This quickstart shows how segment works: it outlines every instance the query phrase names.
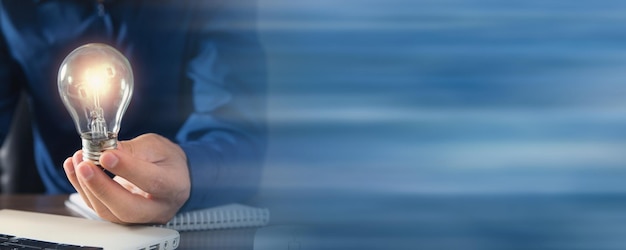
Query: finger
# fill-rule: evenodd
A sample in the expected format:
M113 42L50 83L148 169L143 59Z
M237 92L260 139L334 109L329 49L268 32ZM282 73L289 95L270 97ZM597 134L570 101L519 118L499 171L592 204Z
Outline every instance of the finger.
M156 134L143 134L129 141L120 141L118 144L118 149L131 155L135 158L144 160L150 162L161 162L170 160L174 160L186 162L186 156L183 150L177 145L172 142L168 139Z
M74 172L70 175L68 175L68 180L69 178L70 182L81 196L87 205L88 206L93 209L90 201L86 195L76 175L76 168L81 161L82 163L82 150L80 150L75 152L71 158L71 161L72 165L70 170L70 168L66 169L66 173L69 169L69 171Z
M131 193L116 182L109 178L91 162L85 162L81 164L77 170L79 179L86 192L90 200L95 201L94 208L98 213L102 212L101 217L114 222L123 223L137 223L154 221L154 214L149 211L160 211L164 209L155 209L155 206L161 206L156 202Z
M80 151L75 152L73 156L72 157L72 161L74 166L79 166L77 165L83 161L82 158L82 150L78 150Z
M119 220L101 200L94 193L91 189L90 183L94 182L94 179L109 179L109 186L112 182L93 162L85 161L76 166L77 178L83 191L83 195L88 199L86 199L90 204L92 209L103 219L115 222L120 222ZM107 182L99 182L103 185L107 185Z
M63 164L64 170L68 179L72 185L81 196L82 198L89 207L91 207L91 205L85 195L76 175L75 168L74 166L72 157L68 157L64 162Z

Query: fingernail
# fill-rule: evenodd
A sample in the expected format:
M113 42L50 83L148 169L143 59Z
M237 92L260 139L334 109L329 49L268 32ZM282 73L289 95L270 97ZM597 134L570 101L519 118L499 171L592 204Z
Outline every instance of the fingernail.
M100 160L101 164L107 168L113 168L117 165L118 161L118 159L116 155L112 153L106 153L102 155Z
M94 173L93 174L93 170L86 164L79 164L78 168L78 172L83 179L88 180L92 178Z

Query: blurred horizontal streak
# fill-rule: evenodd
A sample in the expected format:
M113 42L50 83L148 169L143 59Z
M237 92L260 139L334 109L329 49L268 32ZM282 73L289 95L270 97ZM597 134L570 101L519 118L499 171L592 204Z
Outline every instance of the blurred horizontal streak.
M527 143L516 140L507 142L480 142L437 145L424 145L413 152L419 156L414 158L415 164L425 168L434 165L439 168L443 167L452 171L456 169L470 169L479 170L483 169L522 168L526 169L533 168L548 171L555 168L562 168L563 170L593 167L597 170L604 168L621 168L626 158L624 151L626 143L602 143L578 142L549 141L544 143L536 141Z
M386 107L383 105L367 106L367 104L358 104L352 107L348 104L344 103L335 107L331 105L327 107L300 105L296 102L290 102L294 106L270 113L270 123L324 123L332 125L334 123L361 123L374 122L379 123L408 122L412 123L429 122L451 122L476 121L495 124L502 123L531 124L544 124L558 122L591 122L595 123L612 122L626 123L626 107L620 108L614 106L593 108L554 108L550 109L514 108L450 108L430 109L399 105Z
M479 27L486 25L482 22L470 21L444 21L436 23L405 22L389 21L374 21L364 22L360 20L328 20L322 21L315 19L311 21L283 21L279 20L258 22L258 27L263 31L272 31L276 30L287 31L338 31L398 31L427 30L440 30Z
M319 166L299 162L297 166L292 162L285 165L275 162L270 171L266 171L263 184L265 189L274 192L284 192L296 195L302 191L317 193L348 192L352 194L370 194L374 197L402 194L424 194L439 195L462 194L559 194L610 193L623 194L625 191L621 184L626 171L618 168L599 170L592 170L588 168L571 168L566 171L561 170L530 168L504 169L437 169L431 170L392 166L393 163L376 167L350 168L342 168L342 164L334 164L332 169L327 169L323 172L318 171Z
M518 2L476 1L465 1L461 0L449 1L372 0L334 1L316 1L312 3L297 1L271 0L263 0L260 5L262 18L259 26L264 29L304 30L393 30L434 29L459 29L474 26L496 27L515 23L529 25L542 23L549 27L562 26L561 23L582 22L596 24L600 22L617 22L625 20L626 5L614 1L601 3L580 0L578 4L564 4L558 1L543 4ZM584 30L589 29L591 25L572 25L561 28L565 30ZM541 29L527 29L536 31L545 30L546 26Z
M606 22L619 22L626 21L623 10L607 16L603 13L561 15L553 12L546 12L541 14L533 13L505 13L477 12L443 13L426 13L419 18L413 18L408 20L400 18L394 19L383 18L376 20L352 18L328 18L317 16L309 19L303 18L296 20L287 19L283 20L277 19L264 20L257 23L257 27L262 31L295 31L299 32L324 31L352 31L385 32L411 31L415 32L438 31L444 32L470 30L494 30L523 24L528 25L544 23L548 26L541 30L521 30L517 32L508 31L514 37L523 34L544 33L551 30L560 34L565 34L573 32L582 32L586 31L594 33L598 32L599 19ZM555 25L554 22L589 22L594 23L581 26L571 26L562 30L560 25ZM412 13L418 15L420 13Z

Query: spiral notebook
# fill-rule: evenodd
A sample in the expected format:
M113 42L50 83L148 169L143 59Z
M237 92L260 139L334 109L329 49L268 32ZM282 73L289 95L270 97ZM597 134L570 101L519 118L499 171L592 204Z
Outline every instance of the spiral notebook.
M229 204L226 205L191 211L177 214L174 218L164 225L157 226L182 231L210 230L221 229L251 227L260 227L269 224L270 215L269 210L265 208L260 208L239 204ZM78 193L72 193L65 202L66 206L86 218L97 220L103 220L90 208L86 205Z

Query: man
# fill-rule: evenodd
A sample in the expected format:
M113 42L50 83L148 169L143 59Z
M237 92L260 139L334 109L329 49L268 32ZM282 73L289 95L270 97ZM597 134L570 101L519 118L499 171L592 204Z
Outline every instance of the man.
M257 185L266 142L264 111L265 79L262 54L254 29L255 8L251 1L147 0L122 1L110 0L0 0L0 142L5 138L20 91L26 91L32 115L36 164L48 194L78 192L89 206L105 219L119 223L164 223L177 212L244 200L252 195ZM135 74L134 96L122 122L117 149L104 152L100 159L102 167L116 176L112 179L91 162L82 160L81 142L69 115L63 106L57 90L56 75L63 58L76 47L91 42L105 43L118 49L129 59Z

